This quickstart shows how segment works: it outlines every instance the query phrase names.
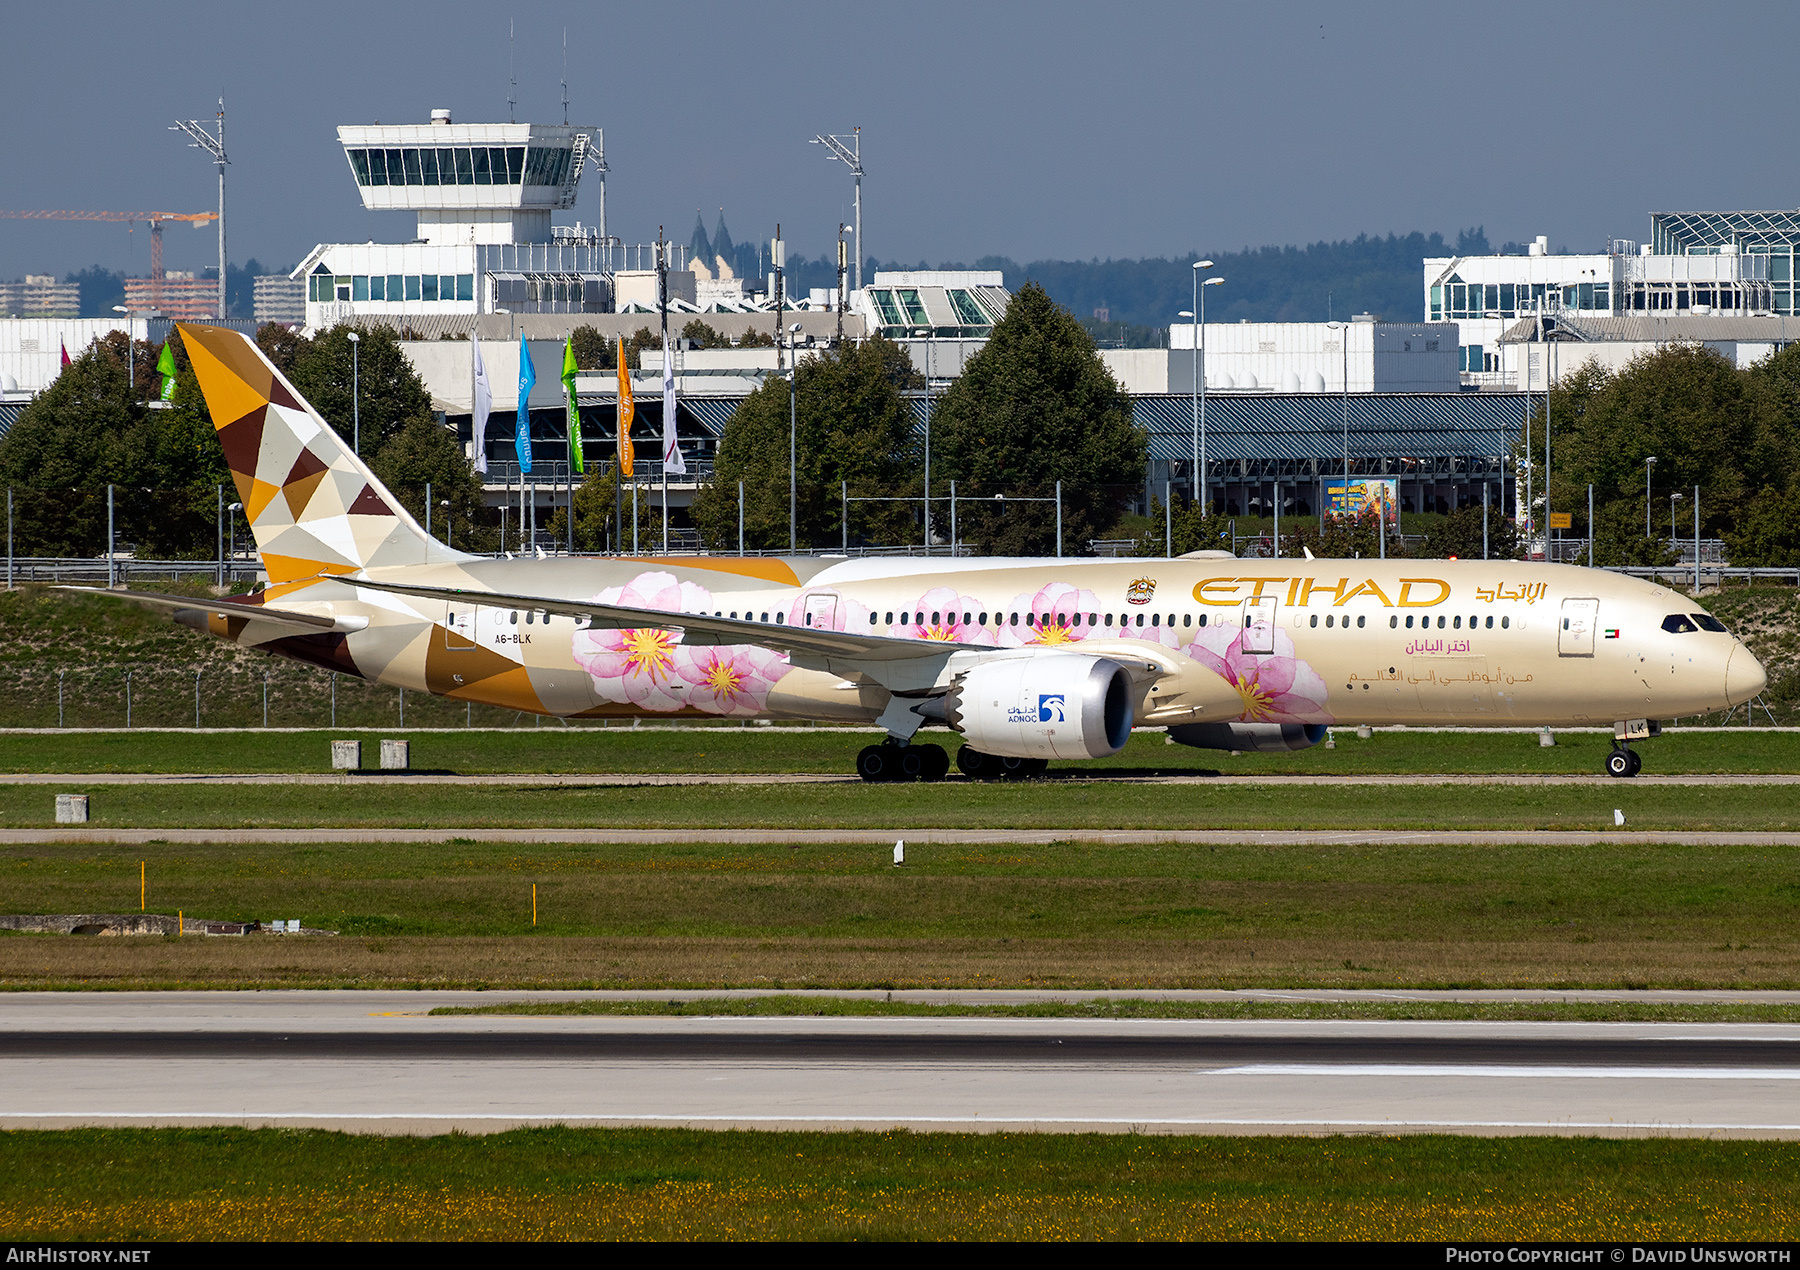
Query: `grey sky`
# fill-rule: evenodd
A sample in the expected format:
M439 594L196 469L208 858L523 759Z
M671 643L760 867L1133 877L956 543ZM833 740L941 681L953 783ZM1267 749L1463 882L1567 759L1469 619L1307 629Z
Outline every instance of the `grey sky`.
M509 15L515 19L519 120L561 121L562 29L567 26L571 121L606 129L610 228L631 242L653 237L660 222L685 243L699 207L710 230L721 206L738 241L767 237L779 219L794 250L821 255L850 207L849 172L806 141L817 132L864 127L866 249L885 260L1140 256L1484 224L1493 242L1548 232L1554 244L1597 250L1609 235L1643 238L1651 210L1800 205L1791 139L1800 7L1790 3L1429 5L916 2L899 6L765 4L367 3L130 5L124 3L26 4L8 14L0 207L204 211L216 202L212 166L164 127L177 116L210 118L221 90L228 106L230 257L289 265L318 242L410 238L411 217L363 212L333 130L341 123L424 121L436 106L467 122L506 119ZM146 273L148 237L120 226L0 220L0 278L100 264ZM168 267L197 268L217 258L213 233L168 229ZM570 218L596 219L592 173Z

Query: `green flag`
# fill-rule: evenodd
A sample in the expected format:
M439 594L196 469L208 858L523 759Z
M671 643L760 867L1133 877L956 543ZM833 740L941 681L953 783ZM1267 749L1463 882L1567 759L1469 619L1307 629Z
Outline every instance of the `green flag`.
M566 340L564 358L561 378L566 391L567 427L569 443L569 453L573 471L578 474L585 472L580 433L580 420L577 402L575 378L578 370L572 348L572 340Z
M170 342L165 341L157 363L157 370L164 377L159 398L166 401L172 399L176 381L177 369Z

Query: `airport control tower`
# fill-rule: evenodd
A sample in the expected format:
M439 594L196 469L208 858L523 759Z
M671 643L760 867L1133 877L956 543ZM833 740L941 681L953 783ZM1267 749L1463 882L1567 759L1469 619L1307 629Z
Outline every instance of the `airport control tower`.
M401 316L424 329L432 318L495 312L596 313L613 310L609 244L605 234L603 135L599 130L562 125L453 123L448 110L433 110L430 124L340 126L338 137L365 207L372 211L407 211L417 216L416 238L402 243L320 244L291 275L307 279L307 325L316 329L358 316ZM574 208L580 177L590 164L600 172L599 228L552 227L552 212Z

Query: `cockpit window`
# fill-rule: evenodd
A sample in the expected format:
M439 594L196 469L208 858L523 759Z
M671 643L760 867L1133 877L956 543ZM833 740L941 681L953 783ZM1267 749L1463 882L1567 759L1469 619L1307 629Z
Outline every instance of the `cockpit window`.
M1728 633L1725 625L1713 616L1702 613L1691 614L1693 620L1702 629L1710 632L1721 633Z
M1689 633L1697 630L1696 624L1685 615L1677 613L1666 616L1661 623L1661 627L1664 631L1672 633Z

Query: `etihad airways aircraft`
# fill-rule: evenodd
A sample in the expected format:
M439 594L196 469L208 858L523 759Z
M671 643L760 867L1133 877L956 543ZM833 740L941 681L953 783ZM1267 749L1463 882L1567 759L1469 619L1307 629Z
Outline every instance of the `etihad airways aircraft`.
M1751 700L1766 683L1760 662L1699 604L1647 581L1575 567L1511 562L1310 559L1248 560L1210 552L1176 559L601 557L491 559L458 552L428 536L248 338L223 328L180 327L269 577L263 592L199 607L191 597L132 596L171 609L175 620L240 644L385 684L549 716L780 719L880 726L887 738L860 751L855 766L866 781L942 778L951 765L944 748L914 739L927 723L961 734L956 767L975 778L1031 775L1049 762L1115 755L1135 728L1164 728L1178 744L1241 751L1296 750L1322 741L1329 725L1613 725L1610 775L1636 776L1641 761L1629 742L1657 735L1660 719L1719 710Z

